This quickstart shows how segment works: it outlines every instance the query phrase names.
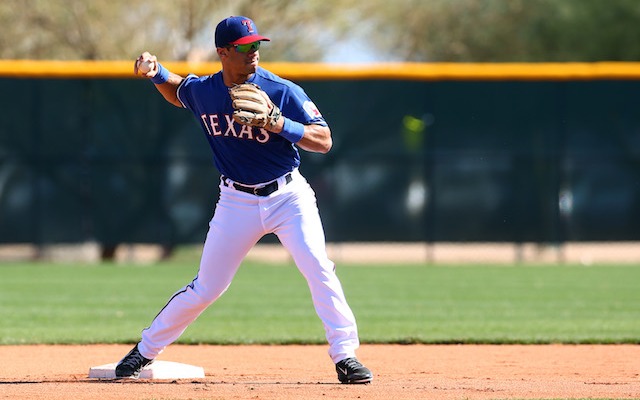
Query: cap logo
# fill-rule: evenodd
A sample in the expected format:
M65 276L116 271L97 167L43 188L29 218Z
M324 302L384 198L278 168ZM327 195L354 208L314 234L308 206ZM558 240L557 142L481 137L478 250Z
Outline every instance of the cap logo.
M242 20L241 23L243 25L247 28L248 33L252 34L254 31L252 24L252 21L248 19L244 19L246 20Z

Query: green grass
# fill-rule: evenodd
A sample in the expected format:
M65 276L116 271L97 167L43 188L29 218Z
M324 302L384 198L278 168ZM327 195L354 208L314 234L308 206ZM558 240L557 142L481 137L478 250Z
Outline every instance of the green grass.
M640 266L446 266L340 266L338 271L350 304L358 319L361 341L370 343L640 343ZM71 265L36 263L0 263L0 344L43 343L101 343L134 342L173 293L191 281L196 272L196 262L178 257L172 261L151 266L102 264L96 265ZM181 343L324 343L324 330L314 311L306 283L293 265L276 266L244 263L227 293L206 311L181 337Z

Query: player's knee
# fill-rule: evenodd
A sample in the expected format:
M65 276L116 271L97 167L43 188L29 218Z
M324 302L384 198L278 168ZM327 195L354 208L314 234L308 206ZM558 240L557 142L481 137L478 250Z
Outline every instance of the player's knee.
M200 283L192 286L192 288L200 303L204 304L209 305L213 303L225 293L229 286L223 287L218 287L214 285L204 285Z

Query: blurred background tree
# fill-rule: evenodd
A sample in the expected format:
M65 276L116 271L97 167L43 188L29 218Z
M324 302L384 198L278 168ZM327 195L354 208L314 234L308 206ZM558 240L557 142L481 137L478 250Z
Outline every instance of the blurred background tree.
M213 44L213 32L218 21L229 15L247 15L256 21L262 33L274 39L260 56L266 61L357 62L382 61L455 62L640 61L640 1L635 0L266 0L61 0L3 0L0 4L0 59L133 59L142 51L149 50L162 59L199 61L216 59Z
M371 42L388 51L388 58L410 61L473 62L608 61L640 61L640 1L633 0L400 0L383 4L364 3L359 7L361 14L369 16L368 21L373 21L367 34Z

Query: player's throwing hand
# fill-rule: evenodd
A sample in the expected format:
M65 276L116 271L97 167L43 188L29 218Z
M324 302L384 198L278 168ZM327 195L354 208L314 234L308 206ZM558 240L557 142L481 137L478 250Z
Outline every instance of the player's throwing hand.
M134 63L134 75L141 75L147 78L152 78L157 74L158 70L158 65L156 56L152 55L148 52L143 52Z

